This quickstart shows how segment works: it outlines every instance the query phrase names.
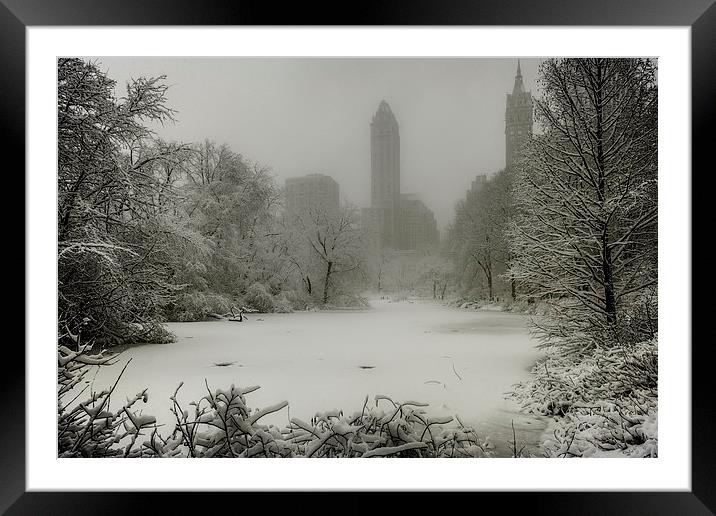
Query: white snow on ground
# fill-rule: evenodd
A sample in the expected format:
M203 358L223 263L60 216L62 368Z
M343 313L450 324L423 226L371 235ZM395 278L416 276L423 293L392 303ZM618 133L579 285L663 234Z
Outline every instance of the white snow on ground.
M473 425L497 445L498 454L508 454L507 441L512 439L511 421L515 423L519 446L536 442L546 425L538 416L517 413L516 403L503 398L514 383L528 378L530 369L539 355L527 331L527 316L491 311L460 310L425 301L389 302L376 299L368 310L274 314L251 314L246 322L219 321L169 324L168 328L178 336L176 343L138 346L124 351L116 365L101 368L94 381L95 390L111 385L127 359L133 358L115 392L113 406L146 387L150 397L143 413L155 415L165 434L170 434L174 422L169 399L180 382L185 382L178 397L185 409L191 409L187 403L206 395L205 378L211 388L224 388L233 383L238 386L260 385L261 389L246 396L251 407L261 408L286 399L290 407L261 420L265 424L286 425L290 416L308 420L317 412L339 408L350 414L362 408L366 396L387 395L398 401L412 400L430 403L428 411L436 416L458 414L465 424Z

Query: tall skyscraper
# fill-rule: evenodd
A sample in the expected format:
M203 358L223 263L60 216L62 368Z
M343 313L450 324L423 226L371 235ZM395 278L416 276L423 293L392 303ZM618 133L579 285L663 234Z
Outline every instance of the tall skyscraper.
M505 120L506 150L506 166L511 167L521 154L521 149L525 142L532 135L533 121L533 105L531 92L525 91L519 61L518 59L517 71L512 93L507 95L506 103Z
M400 228L400 140L398 123L388 103L383 100L374 116L370 125L371 131L371 207L379 235L380 246L397 248Z

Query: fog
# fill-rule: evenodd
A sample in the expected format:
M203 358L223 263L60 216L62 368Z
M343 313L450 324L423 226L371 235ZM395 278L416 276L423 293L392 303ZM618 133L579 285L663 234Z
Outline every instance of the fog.
M511 93L518 59L490 58L167 58L93 57L118 85L117 95L121 97L126 80L137 77L167 75L169 106L177 111L177 123L154 128L160 138L193 143L207 138L227 145L251 160L270 167L280 185L288 177L317 172L332 176L339 183L341 201L362 207L370 205L370 121L381 100L387 100L399 123L401 142L401 191L418 195L435 214L441 231L451 220L456 202L462 198L476 174L495 172L505 166L504 114L506 93ZM540 59L520 59L525 88L536 92L534 82Z

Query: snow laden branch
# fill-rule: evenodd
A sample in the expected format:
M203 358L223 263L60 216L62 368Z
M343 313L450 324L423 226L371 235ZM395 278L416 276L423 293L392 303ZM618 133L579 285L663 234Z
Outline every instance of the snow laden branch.
M90 354L93 345L81 343L81 331L74 334L68 332L78 349L73 351L62 345L58 345L58 415L57 421L58 443L58 457L124 457L133 456L133 449L141 432L156 427L156 419L151 416L143 415L134 408L137 403L149 401L146 389L126 401L118 410L112 410L110 406L111 397L131 360L126 363L112 386L99 392L92 390L92 384L85 379L92 368L116 363L119 355L115 353L106 355L102 352ZM83 395L87 397L81 402L76 401Z
M489 457L488 445L474 430L461 424L457 427L446 427L454 418L430 418L423 408L427 404L412 402L397 403L385 396L376 396L374 407L368 407L367 396L362 410L349 415L337 410L318 413L308 422L292 417L289 426L282 428L272 425L262 425L258 421L265 416L283 410L289 404L285 401L257 410L248 408L246 395L259 387L239 388L232 385L228 390L209 390L207 395L197 403L192 403L193 413L183 410L175 394L172 399L176 424L174 433L166 440L155 434L150 442L145 443L144 456L177 457L351 457L355 458L388 457ZM388 407L379 407L381 401L388 403Z

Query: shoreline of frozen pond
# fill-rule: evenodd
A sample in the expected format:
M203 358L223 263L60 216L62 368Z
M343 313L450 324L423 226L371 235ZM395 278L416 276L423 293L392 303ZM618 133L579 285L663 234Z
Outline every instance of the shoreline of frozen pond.
M504 397L513 384L529 377L531 367L541 354L527 332L527 316L503 312L462 310L427 301L392 302L374 299L369 309L301 312L286 314L251 314L246 322L216 321L167 324L178 340L169 344L149 344L125 349L116 365L102 368L94 380L95 390L111 384L128 358L133 359L118 385L113 405L145 388L149 388L149 400L143 410L157 418L165 434L170 432L174 422L169 398L183 381L178 398L184 408L207 393L205 379L210 388L225 388L232 384L239 386L260 385L261 389L246 396L251 408L260 408L284 400L289 401L289 408L262 419L262 423L285 426L291 416L309 420L317 412L340 409L350 414L361 409L367 395L372 404L376 395L386 395L397 401L411 400L429 403L428 412L432 415L459 415L464 423L475 427L481 437L489 437L499 457L508 455L514 422L519 447L533 450L546 426L544 419L518 412L516 404Z

